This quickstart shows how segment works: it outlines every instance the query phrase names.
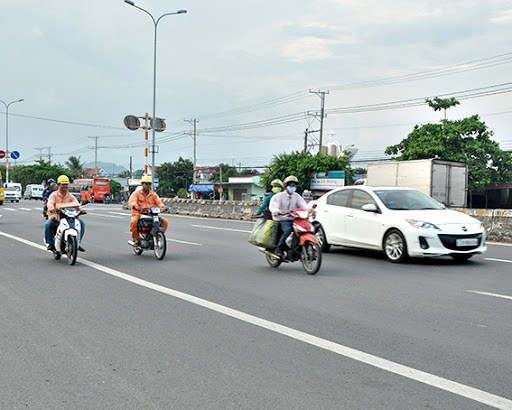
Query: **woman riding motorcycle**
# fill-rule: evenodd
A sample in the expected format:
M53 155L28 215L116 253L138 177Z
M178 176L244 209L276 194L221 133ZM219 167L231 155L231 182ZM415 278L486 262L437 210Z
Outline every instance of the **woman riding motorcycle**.
M283 187L283 182L279 179L275 179L271 181L271 193L265 198L260 206L255 213L253 217L257 217L261 215L266 219L272 219L272 216L269 210L269 205L271 200L274 195L282 191Z

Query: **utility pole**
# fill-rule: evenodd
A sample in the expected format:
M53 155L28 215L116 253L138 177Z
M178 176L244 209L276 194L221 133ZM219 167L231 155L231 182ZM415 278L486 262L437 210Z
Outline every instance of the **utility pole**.
M319 152L321 152L322 143L323 137L323 122L325 115L325 95L330 93L329 92L329 91L320 90L316 91L309 90L310 93L313 93L317 95L321 98L320 123L319 145Z
M94 150L95 154L95 171L96 175L98 172L97 161L98 143L98 136L89 136L88 138L94 139L95 140L95 144L94 148L90 148Z
M193 124L193 143L194 141L193 148L193 182L195 185L196 181L196 175L197 147L197 143L196 145L197 139L197 123L200 121L196 119L191 119L193 120L186 120L184 121ZM189 135L191 134L189 133L185 133Z
M41 162L43 158L42 151L48 147L40 147L38 148L34 148L34 149L39 151L39 159Z

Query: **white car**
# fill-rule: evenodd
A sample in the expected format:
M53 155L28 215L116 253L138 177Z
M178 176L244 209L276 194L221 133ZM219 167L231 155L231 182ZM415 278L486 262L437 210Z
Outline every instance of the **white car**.
M400 263L409 257L425 257L450 256L457 260L466 260L475 254L486 252L485 229L480 221L461 212L449 210L429 196L415 189L395 187L373 187L365 185L341 187L330 191L314 202L313 207L316 211L316 234L324 252L332 245L377 250L383 251L387 259L391 262Z
M15 202L19 202L21 198L21 184L13 183L7 183L5 184L4 185L4 193L5 201Z

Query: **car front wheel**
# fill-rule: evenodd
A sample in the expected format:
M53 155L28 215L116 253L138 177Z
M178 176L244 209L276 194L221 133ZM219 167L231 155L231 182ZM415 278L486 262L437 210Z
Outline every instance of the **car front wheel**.
M331 246L327 241L324 229L323 229L322 225L316 223L315 228L315 235L319 243L322 252L328 252Z
M396 229L392 229L385 235L383 243L384 252L387 260L393 263L399 263L403 262L408 258L407 245L404 237L402 233Z

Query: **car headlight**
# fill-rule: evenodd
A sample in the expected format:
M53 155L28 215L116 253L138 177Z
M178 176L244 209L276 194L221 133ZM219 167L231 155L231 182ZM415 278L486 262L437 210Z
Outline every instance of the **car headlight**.
M416 228L421 229L419 228L426 229L431 229L440 230L437 226L431 223L425 221L410 219L406 219L406 221Z

